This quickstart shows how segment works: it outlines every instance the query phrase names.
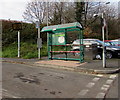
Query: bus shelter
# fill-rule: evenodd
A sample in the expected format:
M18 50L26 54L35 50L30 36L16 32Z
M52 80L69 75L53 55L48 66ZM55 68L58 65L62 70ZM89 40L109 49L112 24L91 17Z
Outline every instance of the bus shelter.
M80 23L76 22L72 23L64 24L49 26L43 27L44 28L40 31L43 32L47 32L47 36L48 52L48 58L52 60L54 59L59 60L76 60L82 62L84 62L84 54L83 37L83 28ZM80 40L80 43L78 44L72 44L74 40L75 40L78 39ZM78 51L74 50L73 51L73 46L78 46L79 48L79 50ZM76 57L75 54L78 54Z

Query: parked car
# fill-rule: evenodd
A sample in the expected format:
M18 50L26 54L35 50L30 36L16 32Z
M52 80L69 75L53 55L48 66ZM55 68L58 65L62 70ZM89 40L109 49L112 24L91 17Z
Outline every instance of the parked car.
M113 57L119 57L120 53L120 47L119 47L115 45L111 45L109 42L109 44L102 41L96 41L102 44L102 46L100 47L98 47L98 51L101 51L102 51L103 45L106 49L106 58L110 58L109 59ZM100 49L101 49L102 50L100 50ZM101 55L102 57L102 54Z
M112 44L110 45L116 46L120 46L120 40L105 40L105 43Z
M83 39L83 44L85 45L89 43L89 45L93 44L97 44L98 51L98 55L97 53L96 58L97 58L101 59L102 57L103 47L107 48L106 49L106 53L105 51L106 58L110 58L109 59L113 57L118 57L120 54L120 47L113 45L112 46L109 42L109 44L105 42L101 41L98 39ZM74 46L80 44L80 40L78 39L73 42L73 45L72 49L76 51L78 51L80 47L78 46Z
M97 45L101 45L97 42L96 41L100 39L83 39L83 43L84 45L91 45L91 44L95 44L96 43ZM79 46L76 46L76 45L79 45L80 44L80 40L78 39L74 41L73 41L72 45L73 45L73 50L76 50L80 48ZM75 46L74 46L75 45Z
M120 40L111 40L111 42L113 45L120 46Z

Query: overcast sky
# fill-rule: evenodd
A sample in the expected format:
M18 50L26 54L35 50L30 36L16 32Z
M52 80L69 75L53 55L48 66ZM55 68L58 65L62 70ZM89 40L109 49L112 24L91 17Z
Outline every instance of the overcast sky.
M5 19L18 20L23 21L22 15L25 9L27 2L30 2L32 0L18 0L20 1L16 0L0 0L0 19Z
M32 0L0 0L0 19L5 19L9 20L7 19L14 20L24 21L23 16L22 18L23 13L25 10L26 4ZM108 1L112 1L110 2L116 1L117 2L120 0L106 0ZM97 1L99 0L94 0ZM103 1L105 0L101 0Z

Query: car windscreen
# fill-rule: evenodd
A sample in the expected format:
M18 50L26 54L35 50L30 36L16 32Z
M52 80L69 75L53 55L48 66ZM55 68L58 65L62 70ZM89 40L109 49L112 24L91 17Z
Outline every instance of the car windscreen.
M107 46L111 46L112 44L109 42L105 42L106 47Z
M115 45L120 45L120 41L113 41L110 43L113 43Z
M110 46L110 44L106 44L105 42L99 40L95 40L100 44L106 46Z

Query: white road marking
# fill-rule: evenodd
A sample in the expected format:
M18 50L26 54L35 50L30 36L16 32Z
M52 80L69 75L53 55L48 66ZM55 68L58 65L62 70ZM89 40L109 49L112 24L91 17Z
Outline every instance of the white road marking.
M49 74L61 76L64 76L62 77L67 76L65 74L53 72L49 72Z
M96 84L91 82L87 84L86 87L91 88Z
M21 98L16 96L15 96L7 92L9 91L5 89L2 89L3 91L2 95L6 97L19 98Z
M112 75L108 78L114 79L118 76L116 75Z
M96 76L101 77L104 75L99 74Z
M2 91L0 91L0 100L2 99Z
M1 90L7 92L7 90L5 89L3 89Z
M86 94L89 90L85 89L87 90L82 90L82 91L78 93L78 95L82 95L82 96Z
M96 97L97 98L104 98L105 97L105 93L98 93Z
M97 82L100 78L95 77L92 81Z
M106 87L101 87L101 90L107 91L109 89Z
M108 80L107 79L106 84L110 84L114 81L112 80Z
M103 85L103 87L109 88L111 86L109 85Z

